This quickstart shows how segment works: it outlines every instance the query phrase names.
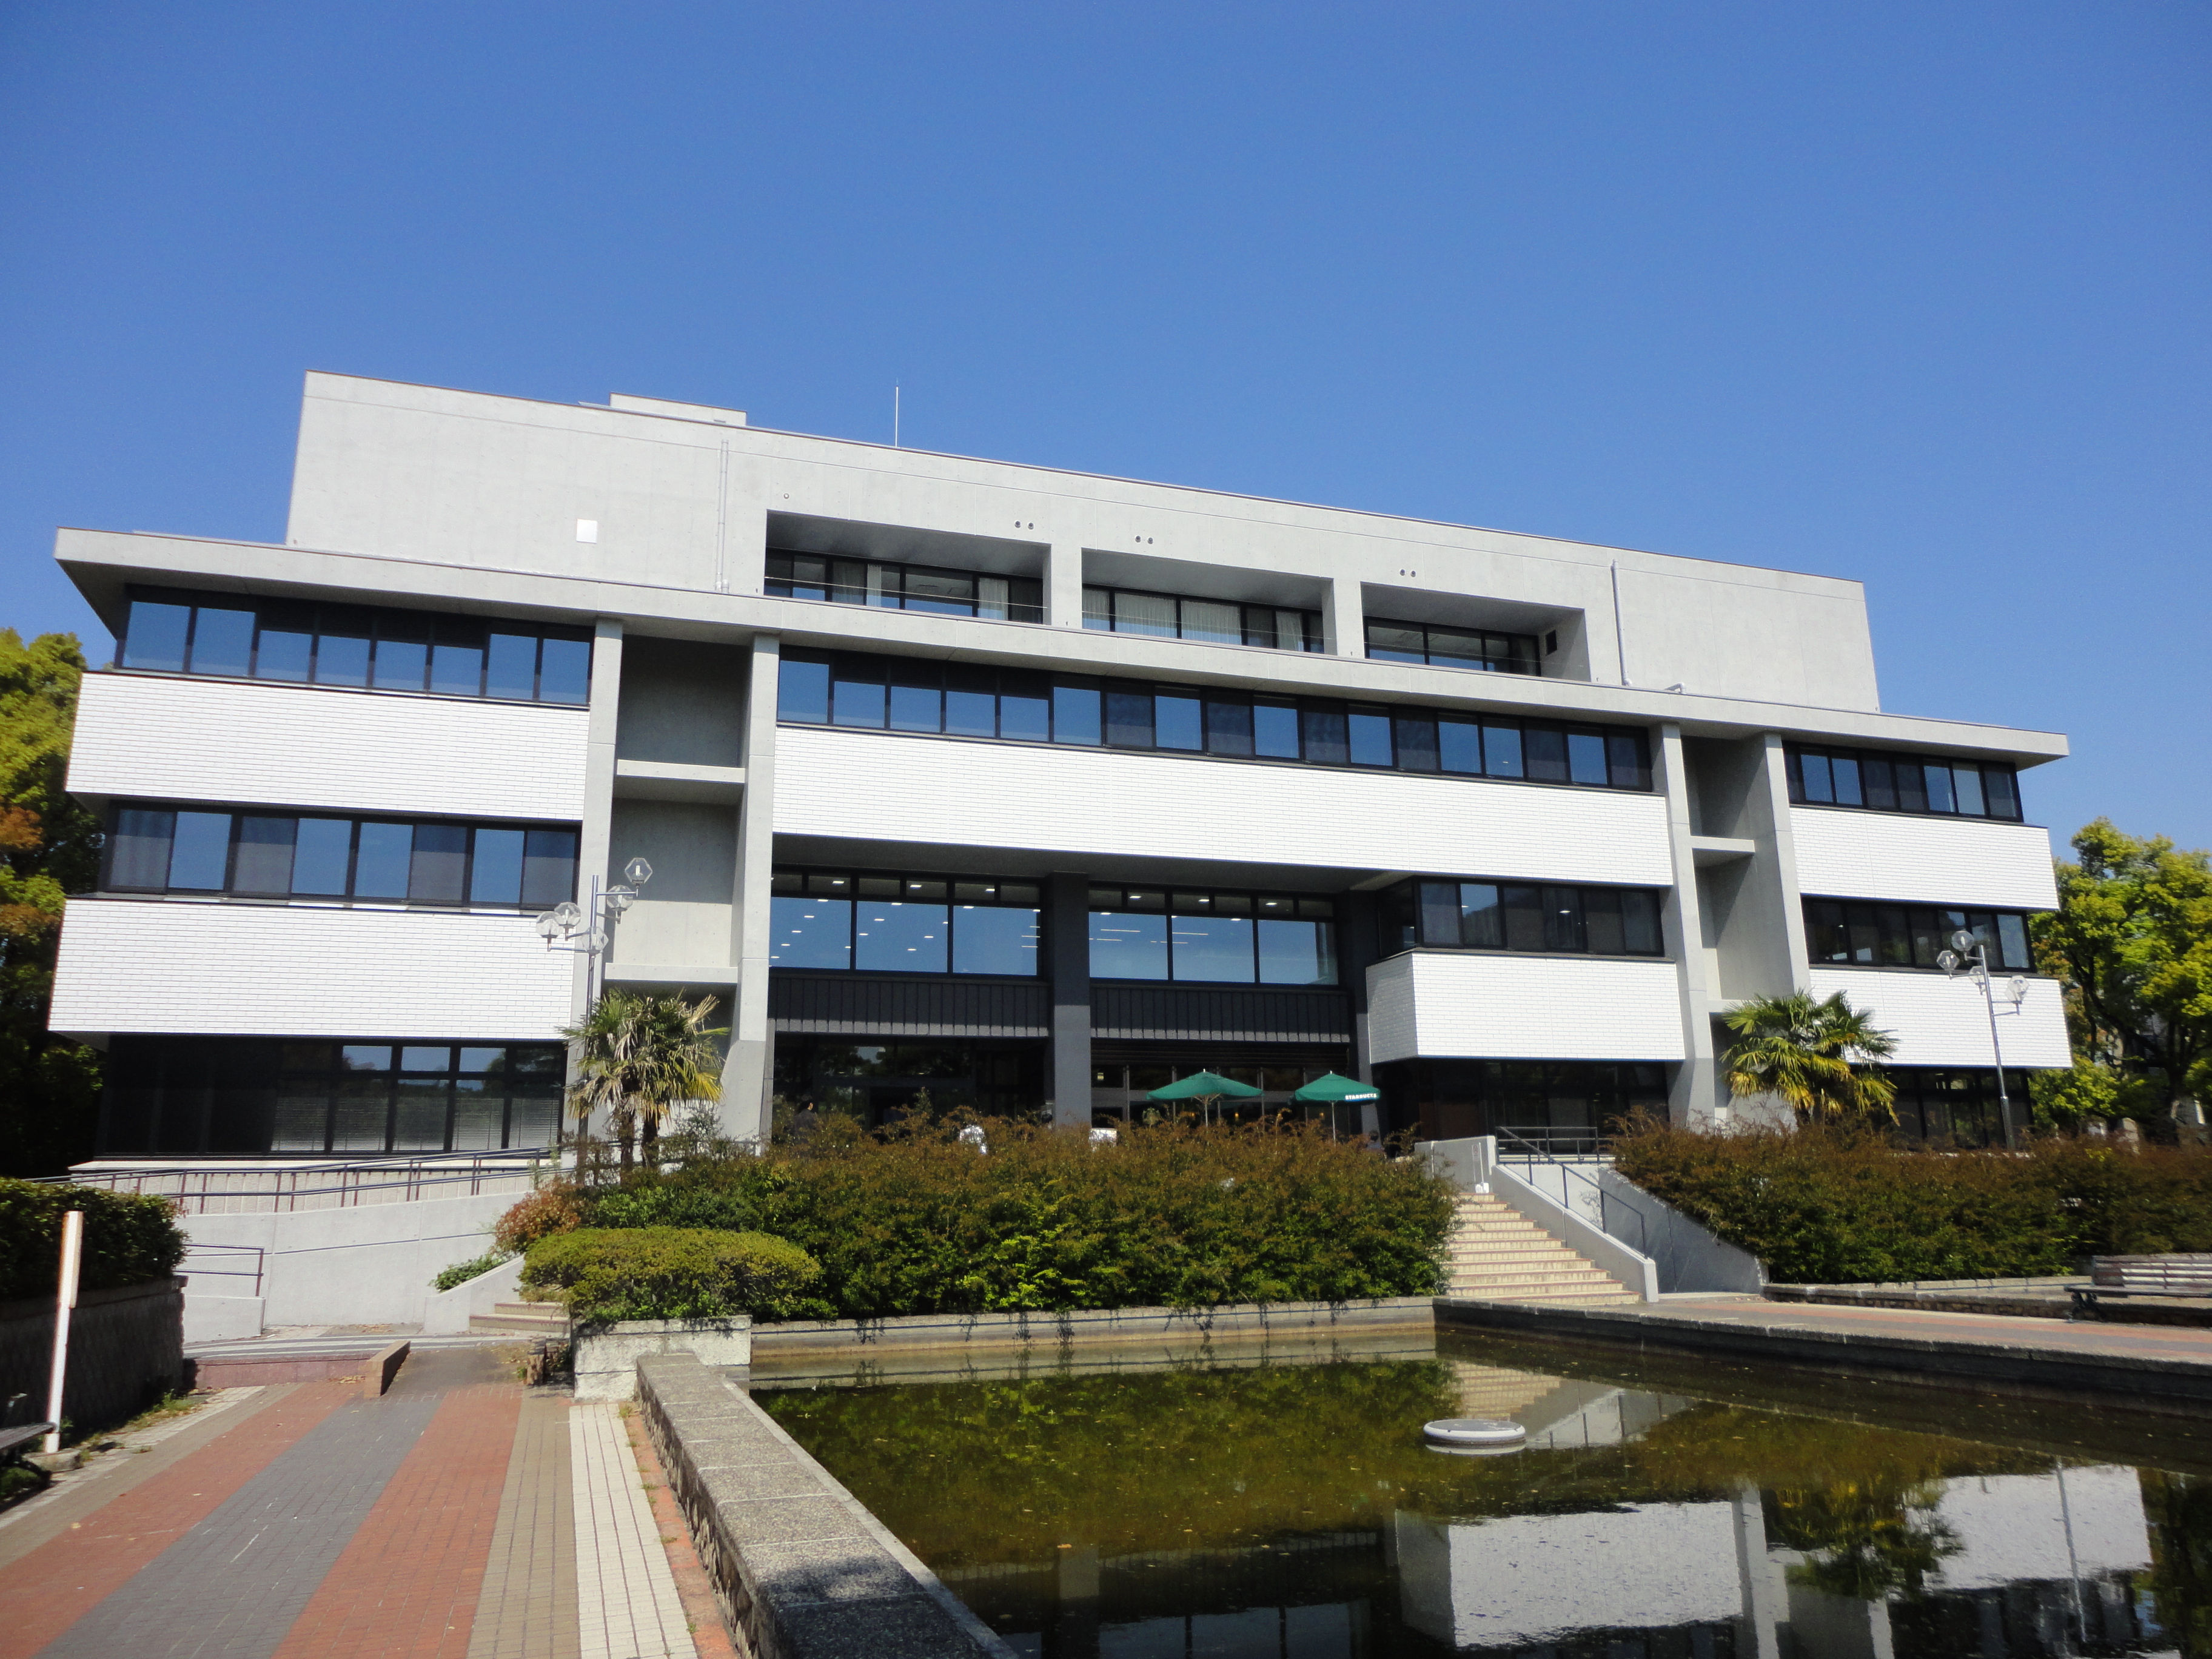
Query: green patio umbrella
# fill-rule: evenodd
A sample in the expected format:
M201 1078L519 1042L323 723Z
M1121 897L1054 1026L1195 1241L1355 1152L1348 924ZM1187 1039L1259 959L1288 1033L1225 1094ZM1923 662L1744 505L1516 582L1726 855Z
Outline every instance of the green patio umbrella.
M1149 1092L1148 1098L1156 1102L1255 1097L1262 1092L1260 1089L1226 1078L1209 1071L1203 1071Z
M1291 1095L1292 1101L1309 1103L1356 1103L1379 1101L1379 1091L1371 1085L1331 1072L1305 1085Z

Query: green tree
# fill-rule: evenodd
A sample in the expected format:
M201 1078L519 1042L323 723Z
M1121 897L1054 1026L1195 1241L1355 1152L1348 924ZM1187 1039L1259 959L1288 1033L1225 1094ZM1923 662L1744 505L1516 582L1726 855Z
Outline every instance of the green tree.
M2179 849L2166 837L2133 838L2101 817L2071 838L2077 861L2056 864L2060 909L2034 918L2031 925L2039 967L2064 981L2070 1039L2079 1059L2112 1073L2110 1090L2075 1079L2053 1103L2087 1110L2100 1094L2124 1111L2134 1099L2155 1101L2169 1111L2185 1095L2212 1090L2212 853Z
M100 1083L97 1051L49 1035L46 1026L64 893L89 890L96 880L101 840L100 820L67 796L64 787L84 656L73 635L42 635L26 646L14 629L0 629L0 1173L48 1176L92 1153Z
M1774 1096L1807 1119L1860 1118L1879 1115L1893 1120L1894 1084L1871 1065L1895 1052L1896 1040L1872 1025L1869 1013L1853 1008L1841 992L1820 1001L1802 992L1787 996L1749 998L1726 1014L1724 1022L1737 1036L1724 1057L1724 1076L1734 1097Z
M718 1004L712 995L691 1004L679 996L649 997L617 990L605 991L582 1024L563 1029L562 1035L578 1045L577 1077L569 1091L571 1109L583 1121L604 1109L620 1148L620 1169L626 1173L634 1166L634 1148L641 1139L645 1161L653 1165L661 1120L679 1103L719 1099L720 1057L713 1039L726 1034L726 1028L707 1029L703 1022Z

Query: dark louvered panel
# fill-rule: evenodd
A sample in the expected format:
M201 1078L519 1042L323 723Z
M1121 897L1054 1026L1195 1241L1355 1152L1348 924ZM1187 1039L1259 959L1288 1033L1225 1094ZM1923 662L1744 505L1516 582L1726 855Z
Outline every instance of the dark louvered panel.
M1342 991L1282 988L1093 985L1093 1036L1104 1039L1164 1041L1199 1040L1346 1042L1351 1041L1352 1020L1349 1000Z
M1049 1034L1049 991L1042 981L977 981L958 978L905 979L847 975L805 975L779 970L769 975L769 1017L772 1029L784 1032L888 1036L1042 1037Z

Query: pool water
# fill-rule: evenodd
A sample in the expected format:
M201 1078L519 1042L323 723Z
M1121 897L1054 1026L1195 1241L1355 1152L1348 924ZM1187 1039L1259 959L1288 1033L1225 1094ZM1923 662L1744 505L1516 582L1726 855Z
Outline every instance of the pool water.
M1218 1352L1091 1376L1048 1366L937 1380L755 1378L755 1397L1018 1653L1061 1659L1344 1659L1466 1652L1549 1659L1865 1659L1980 1656L2212 1654L2212 1444L2203 1425L1685 1364L1592 1358L1457 1335L1318 1361ZM1529 1430L1522 1450L1475 1457L1428 1450L1420 1425L1446 1416L1512 1417Z

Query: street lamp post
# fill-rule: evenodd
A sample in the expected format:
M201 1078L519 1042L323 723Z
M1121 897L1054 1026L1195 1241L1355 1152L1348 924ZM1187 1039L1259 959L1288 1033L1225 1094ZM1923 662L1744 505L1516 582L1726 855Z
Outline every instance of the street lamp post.
M2008 1150L2018 1145L2005 1078L1995 1005L1998 997L1987 966L1987 943L1963 927L1950 935L1950 949L1940 952L1936 961L1948 977L1954 978L1963 970L1984 994L1989 1022L2000 1103L2001 1121L2004 1140ZM2027 980L2016 975L2008 981L2003 994L2013 1013L2019 1012L2027 994Z
M598 875L592 875L588 908L566 901L538 916L534 926L549 949L574 951L586 956L587 1003L594 1001L604 986L605 951L610 941L611 927L638 897L638 890L650 880L653 870L644 858L632 858L623 869L626 884L601 890Z

